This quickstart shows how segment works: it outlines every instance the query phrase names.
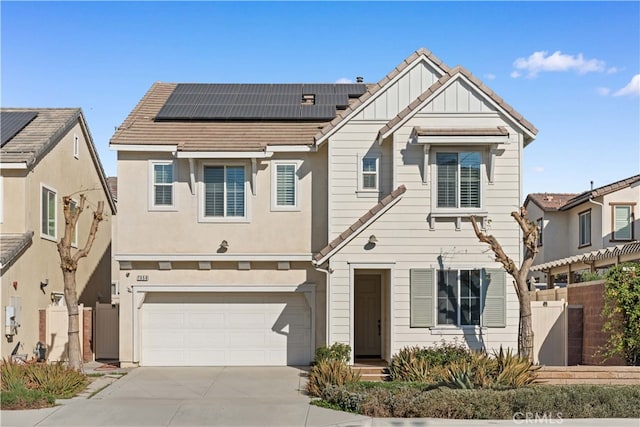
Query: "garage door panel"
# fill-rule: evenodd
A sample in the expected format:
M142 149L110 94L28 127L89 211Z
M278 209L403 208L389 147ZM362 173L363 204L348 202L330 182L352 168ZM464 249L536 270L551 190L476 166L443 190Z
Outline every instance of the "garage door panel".
M141 311L141 365L154 366L185 366L302 365L307 364L311 361L310 320L310 310L303 295L294 293L212 293L185 294L169 293L148 293Z

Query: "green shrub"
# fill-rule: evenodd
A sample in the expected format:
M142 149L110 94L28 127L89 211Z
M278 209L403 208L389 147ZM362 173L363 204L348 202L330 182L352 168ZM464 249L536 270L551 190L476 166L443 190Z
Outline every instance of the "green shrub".
M497 374L495 378L494 386L502 388L516 388L521 387L535 383L537 376L537 372L541 366L534 366L532 362L526 357L522 357L514 353L509 349L505 352L501 346L499 351L494 353L494 357L497 364Z
M38 408L52 407L55 403L55 399L52 395L39 390L28 389L24 387L16 387L9 391L4 391L0 392L0 396L1 408L4 410L14 410Z
M382 417L410 417L472 419L513 419L520 414L537 414L548 419L581 418L640 418L640 386L568 385L557 386L551 385L538 385L506 390L485 389L471 390L457 390L445 388L439 388L431 390L400 384L396 387L362 388L357 384L344 387L331 387L326 389L322 396L324 400L343 409L369 416Z
M447 376L446 370L446 366L454 362L471 360L472 355L472 351L460 344L456 343L446 343L444 342L439 345L428 347L406 347L400 350L397 354L393 356L389 366L390 380L397 381L440 382Z
M612 333L605 347L604 356L608 358L619 356L623 357L628 365L635 366L640 366L640 263L626 263L610 268L606 275L604 298L605 303L603 308L602 315L605 321L603 331Z
M359 381L361 377L360 373L354 370L344 362L340 360L321 360L312 367L307 381L306 392L312 396L321 396L324 390L331 385L335 385L339 386L348 384Z
M338 343L337 342L329 346L322 346L317 348L315 354L315 362L328 361L340 361L346 363L350 362L351 348L348 344Z
M88 380L84 374L68 368L62 362L52 364L42 363L32 363L24 365L26 373L26 377L28 378L32 388L51 394L57 398L67 399L73 396L84 389L88 384Z

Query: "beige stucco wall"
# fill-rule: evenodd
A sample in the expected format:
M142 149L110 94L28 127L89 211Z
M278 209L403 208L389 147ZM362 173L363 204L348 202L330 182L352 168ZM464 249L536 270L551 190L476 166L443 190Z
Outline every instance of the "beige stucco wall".
M2 357L7 357L18 341L22 344L19 353L31 355L34 347L39 338L38 311L46 307L51 301L51 292L63 292L62 274L60 269L56 241L41 237L41 184L56 190L57 205L56 240L60 239L64 230L62 196L74 194L79 200L79 193L86 194L89 208L81 216L78 226L78 245L84 246L92 220L91 211L100 199L105 201L105 214L89 256L80 260L77 273L78 294L80 302L89 307L94 306L99 296L104 301L108 301L110 289L110 251L112 214L100 179L90 155L85 133L79 123L31 170L18 173L2 170L4 180L2 233L23 233L29 230L35 231L32 244L15 262L2 270L2 326L4 332L5 322L4 309L12 296L21 298L21 318L18 333L10 344L3 335L1 349ZM73 155L73 139L75 134L80 138L80 154L77 160ZM48 279L48 285L41 292L40 283ZM12 286L17 281L17 290Z

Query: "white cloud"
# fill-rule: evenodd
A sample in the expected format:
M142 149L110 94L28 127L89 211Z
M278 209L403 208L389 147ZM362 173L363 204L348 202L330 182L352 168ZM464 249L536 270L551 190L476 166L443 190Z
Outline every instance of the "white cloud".
M547 51L536 51L527 58L519 58L514 61L513 65L516 69L528 72L527 76L531 78L536 77L539 72L554 72L575 71L580 74L584 74L590 72L601 72L605 70L605 62L597 59L585 59L581 53L576 56L564 54L558 50L549 56Z
M636 74L627 85L623 88L614 93L614 96L623 96L627 95L632 96L640 96L640 74Z
M340 78L335 82L339 84L346 83L353 83L353 80L343 77L344 78Z
M607 96L609 95L611 91L609 88L605 87L600 87L596 88L596 90L597 93L602 96Z
M521 75L522 74L517 71L514 71L509 75L513 78L519 78Z
M491 73L488 73L484 75L484 78L488 80L494 80L496 79L496 75Z
M536 166L532 168L532 171L535 173L543 173L545 169L544 168L543 166Z
M621 70L616 67L611 67L607 69L606 73L609 74L614 74L620 71Z

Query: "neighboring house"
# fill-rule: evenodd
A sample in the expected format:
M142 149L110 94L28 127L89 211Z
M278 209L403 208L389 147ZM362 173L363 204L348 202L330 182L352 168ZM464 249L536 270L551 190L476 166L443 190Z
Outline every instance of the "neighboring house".
M640 220L638 216L640 201L640 175L637 175L594 189L578 194L554 193L537 193L529 194L524 203L527 210L529 219L537 223L541 229L540 250L531 269L532 275L538 283L545 283L550 287L558 283L573 283L582 281L581 277L585 272L594 273L620 262L640 260Z
M536 136L537 129L463 67L449 68L427 50L417 50L376 84L191 84L155 83L125 120L111 140L111 148L118 151L119 210L115 256L120 268L120 359L122 364L161 365L306 365L312 361L315 347L336 342L350 344L356 358L369 357L387 359L407 345L430 345L456 339L474 348L517 347L518 303L512 284L485 244L478 242L468 218L474 214L517 262L522 257L518 224L509 215L521 202L522 149Z
M115 209L98 156L85 119L80 109L72 108L33 109L29 108L1 108L0 115L2 138L0 165L1 170L0 187L2 204L0 208L1 238L2 325L4 333L1 346L2 357L7 357L19 342L18 353L30 356L36 344L44 334L44 325L38 312L63 295L63 281L57 244L64 234L63 196L70 195L78 200L81 193L86 194L89 207L80 218L75 239L78 246L83 247L87 238L93 216L90 211L100 200L105 201L104 220L100 225L90 255L79 262L77 277L79 302L89 307L101 298L107 303L110 289L111 235L110 222Z

